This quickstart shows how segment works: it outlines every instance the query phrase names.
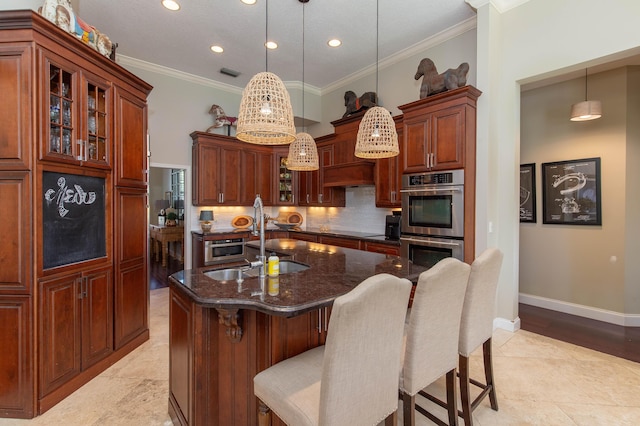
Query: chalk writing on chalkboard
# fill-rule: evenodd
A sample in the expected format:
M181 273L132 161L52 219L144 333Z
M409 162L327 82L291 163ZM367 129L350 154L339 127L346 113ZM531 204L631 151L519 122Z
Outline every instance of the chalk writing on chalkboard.
M105 178L99 177L67 174L43 171L43 200L42 204L43 230L43 265L44 269L56 267L106 256L105 187Z

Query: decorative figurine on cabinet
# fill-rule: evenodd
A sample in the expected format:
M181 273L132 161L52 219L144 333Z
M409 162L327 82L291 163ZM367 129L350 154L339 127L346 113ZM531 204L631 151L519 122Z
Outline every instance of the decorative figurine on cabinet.
M213 115L214 124L208 128L207 128L206 132L211 132L211 130L224 126L227 126L227 135L230 136L230 130L231 126L234 126L236 121L237 121L237 117L233 117L227 116L222 108L218 105L215 104L210 107L209 114Z
M348 91L344 93L344 98L346 110L342 118L345 118L357 112L373 107L377 105L377 96L375 92L365 92L359 99L353 91Z
M420 89L420 100L430 95L458 88L466 85L466 78L469 68L469 64L465 62L455 69L448 69L439 75L433 61L429 58L425 58L420 61L415 77L415 81L423 77L422 83Z

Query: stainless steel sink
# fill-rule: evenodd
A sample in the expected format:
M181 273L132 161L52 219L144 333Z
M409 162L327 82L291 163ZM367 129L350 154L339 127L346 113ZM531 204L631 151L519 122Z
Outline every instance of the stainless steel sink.
M240 277L244 278L247 276L242 269L234 268L226 269L215 270L204 272L205 275L215 280L221 281L236 280Z
M232 280L234 281L240 278L244 279L250 277L256 277L260 274L258 268L249 269L245 268L227 268L225 269L221 269L204 272L205 275L210 278L219 281L227 281ZM309 269L310 266L296 261L288 260L280 260L280 274L286 274L300 272Z
M310 266L302 263L291 260L280 260L280 274L294 273L306 270L310 268Z

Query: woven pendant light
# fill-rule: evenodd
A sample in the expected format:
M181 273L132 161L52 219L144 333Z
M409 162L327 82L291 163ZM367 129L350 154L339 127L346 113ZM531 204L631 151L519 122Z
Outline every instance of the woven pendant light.
M237 122L237 130L236 137L240 140L250 143L266 145L279 145L291 143L295 138L295 129L290 97L281 79L275 74L268 72L262 72L255 75L245 87L240 105L240 110Z
M377 106L367 110L360 123L357 138L355 152L355 157L372 159L379 158L387 158L399 155L398 137L395 127L395 123L389 111L382 107ZM378 92L378 40L379 18L379 2L376 1L377 14L376 31L376 96Z
M237 130L236 135L237 139L250 143L264 145L275 145L290 144L295 138L295 129L293 113L289 94L280 78L274 74L266 71L257 74L251 79L243 91L237 123ZM265 0L266 17L265 40L268 36L268 2ZM265 61L265 68L268 68L268 52Z
M287 166L290 170L303 171L319 170L319 161L316 144L313 138L307 133L303 131L297 134L293 143L289 146L288 161ZM303 3L302 10L302 98L302 118L304 123L305 98L304 75L304 53L305 47L304 40L304 4L309 0L299 0Z
M319 170L319 162L316 144L313 138L308 133L302 132L297 134L294 142L290 145L289 150L287 168L291 170L304 171Z
M356 157L373 159L378 158L386 158L396 156L399 154L398 138L395 123L389 111L382 107L377 106L367 110L359 125L355 154Z

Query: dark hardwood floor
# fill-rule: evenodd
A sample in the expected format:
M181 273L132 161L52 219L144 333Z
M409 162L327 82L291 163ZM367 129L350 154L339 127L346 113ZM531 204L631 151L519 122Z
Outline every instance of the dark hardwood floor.
M640 327L625 327L550 310L523 304L519 304L519 315L521 322L521 329L612 355L636 362L640 362Z
M166 267L162 267L161 262L157 262L153 258L150 263L150 288L151 290L159 288L168 287L168 276L180 270L184 269L183 263L178 261L169 255Z

